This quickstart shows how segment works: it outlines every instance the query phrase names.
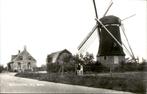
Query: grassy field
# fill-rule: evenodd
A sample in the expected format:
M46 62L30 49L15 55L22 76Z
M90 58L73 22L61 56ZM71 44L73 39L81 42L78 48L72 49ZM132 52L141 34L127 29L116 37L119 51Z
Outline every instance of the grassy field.
M146 78L147 72L127 72L123 73L111 73L113 74L108 73L90 74L86 74L82 76L78 76L72 73L64 73L64 75L59 74L55 73L24 73L20 73L16 74L16 76L29 78L36 79L40 80L53 82L60 83L68 84L79 85L91 87L102 88L118 90L123 91L127 91L141 94L145 93L147 80Z

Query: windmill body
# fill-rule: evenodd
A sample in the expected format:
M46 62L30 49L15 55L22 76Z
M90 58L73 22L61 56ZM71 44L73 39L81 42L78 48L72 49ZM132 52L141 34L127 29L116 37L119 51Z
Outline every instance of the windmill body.
M119 62L121 62L125 60L125 54L122 47L113 39L111 35L107 32L103 26L99 25L100 30L98 31L99 37L100 38L99 41L99 47L97 56L97 60L103 64L107 66L109 66L113 64L119 64ZM121 24L121 20L117 17L112 15L110 16L105 16L100 19L100 20L102 23L109 31L118 41L121 45L122 44L120 32L120 29L119 28Z

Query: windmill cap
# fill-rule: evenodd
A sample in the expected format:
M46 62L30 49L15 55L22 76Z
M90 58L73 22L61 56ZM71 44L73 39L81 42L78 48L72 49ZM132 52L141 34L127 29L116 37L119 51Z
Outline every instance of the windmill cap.
M121 19L115 16L111 15L109 16L105 16L100 19L101 22L105 25L112 24L116 24L121 25Z

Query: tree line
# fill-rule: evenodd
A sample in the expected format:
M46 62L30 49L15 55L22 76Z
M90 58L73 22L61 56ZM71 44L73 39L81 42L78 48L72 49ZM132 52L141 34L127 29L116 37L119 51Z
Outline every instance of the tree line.
M77 66L80 62L81 66L82 64L84 69L83 71L86 73L87 72L109 72L110 70L110 68L105 66L100 62L94 60L94 58L93 54L91 54L87 52L85 56L81 55L82 54L78 55L78 54L70 56L71 57L64 57L63 60L64 63L63 64L55 63L48 62L46 65L46 68L47 72L59 72L59 74L62 70L63 71L62 69L64 66L64 72L76 72L77 68ZM147 71L147 62L145 61L141 62L143 63L138 63L132 62L122 61L124 62L120 62L119 66L116 67L112 70L115 72L119 72L134 71ZM46 59L49 61L49 58Z

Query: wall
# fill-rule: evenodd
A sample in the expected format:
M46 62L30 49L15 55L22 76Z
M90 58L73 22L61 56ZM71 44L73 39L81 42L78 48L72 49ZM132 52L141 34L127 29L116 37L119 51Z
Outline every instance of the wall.
M111 67L112 69L119 65L121 63L119 62L125 61L125 56L99 56L98 55L97 60L105 66L107 67Z
M14 71L15 70L19 71L17 70L22 70L22 71L30 69L33 70L34 67L36 67L36 62L35 61L27 60L20 60L22 61L18 60L20 61L14 61L13 66L12 64L13 70ZM30 67L28 67L28 63L30 62ZM19 66L18 64L19 62L21 67L19 67Z

